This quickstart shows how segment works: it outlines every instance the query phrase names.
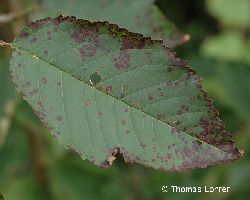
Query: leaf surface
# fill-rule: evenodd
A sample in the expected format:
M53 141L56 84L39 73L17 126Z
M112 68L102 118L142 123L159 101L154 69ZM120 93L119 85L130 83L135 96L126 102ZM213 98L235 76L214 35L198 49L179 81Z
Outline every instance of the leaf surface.
M51 17L55 17L61 14L67 16L75 16L78 18L86 19L92 21L98 21L98 20L111 22L127 29L133 32L141 33L143 35L152 37L154 39L161 39L165 41L168 46L172 48L185 42L189 40L189 36L180 32L173 23L168 20L156 5L154 5L154 1L150 0L136 0L138 1L130 0L101 0L73 0L75 1L67 0L43 0L41 7L42 12L37 14L32 17L38 19L38 18L50 16Z
M97 22L93 23L83 20L77 20L73 17L64 17L60 16L54 19L48 18L32 23L21 31L11 45L15 48L11 62L10 70L14 82L26 101L31 105L35 112L61 144L78 152L83 159L87 159L102 167L110 166L118 152L122 153L126 161L135 162L158 169L177 171L230 161L240 158L241 154L230 139L230 134L225 131L223 125L218 117L218 112L207 98L207 94L202 90L199 76L172 52L159 41L146 38L139 34L133 33L107 22Z

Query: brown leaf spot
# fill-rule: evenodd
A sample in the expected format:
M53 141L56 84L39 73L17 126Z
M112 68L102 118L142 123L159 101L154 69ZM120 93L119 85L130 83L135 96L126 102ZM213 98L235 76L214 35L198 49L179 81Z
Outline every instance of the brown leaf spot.
M169 65L176 66L185 66L187 62L183 60L182 60L179 58L177 58L175 53L170 51L168 48L167 52L169 60Z
M33 43L37 42L37 37L33 37L31 41Z
M38 101L38 105L43 108L44 106L42 101Z
M48 38L48 40L52 40L52 32L50 31L47 32Z
M62 116L58 116L56 117L57 121L62 121L63 117Z
M32 86L31 85L31 83L32 82L29 81L25 82L25 85L28 87Z
M99 111L98 112L98 116L103 116L103 113Z
M112 86L107 86L109 87L106 87L105 91L108 93L112 93Z
M43 84L47 84L48 81L47 80L44 76L41 80L41 81Z
M20 33L19 37L23 38L27 38L30 34L26 32L21 32L23 33Z
M30 96L32 96L40 91L39 90L37 87L36 89L34 89L30 92L29 93Z
M91 103L90 99L86 99L88 100L85 100L85 105L90 105Z
M44 50L44 55L48 56L48 50Z
M178 111L177 114L178 115L182 115L184 113L182 111Z
M148 96L148 100L153 100L153 95L151 94L149 95Z
M177 87L177 85L178 87L180 83L178 82L180 81L175 81L174 85Z
M140 49L144 47L145 43L143 40L138 40L126 38L124 40L123 38L123 43L121 49L121 50L128 49Z
M168 80L167 82L167 86L170 87L173 85L173 81L172 80Z
M122 50L118 56L114 57L113 61L116 63L114 64L116 68L120 69L124 69L128 68L130 60L130 57L127 51L123 50Z
M85 42L87 38L91 36L93 37L97 37L97 31L94 27L90 27L86 29L87 28L82 27L78 29L75 29L71 35L71 38L73 38L75 42L79 44Z
M101 163L101 167L107 168L107 167L111 166L113 162L116 158L117 157L115 157L118 152L120 152L120 149L117 145L117 147L109 149L108 152L109 156L108 154L108 158Z
M80 54L83 59L87 57L91 57L95 56L95 55L97 51L97 47L93 44L89 43L85 43L84 45L83 43L79 50Z
M191 150L189 148L185 146L182 150L183 154L187 157L190 157L191 155Z
M53 22L53 31L56 32L57 32L57 31L62 20L60 19L62 18L55 18Z
M168 153L167 152L166 157L169 161L170 160L172 159L172 154Z
M162 120L166 119L166 115L164 114L159 114L157 118L157 119Z
M123 119L122 121L121 119L121 124L123 125L127 124L127 121Z

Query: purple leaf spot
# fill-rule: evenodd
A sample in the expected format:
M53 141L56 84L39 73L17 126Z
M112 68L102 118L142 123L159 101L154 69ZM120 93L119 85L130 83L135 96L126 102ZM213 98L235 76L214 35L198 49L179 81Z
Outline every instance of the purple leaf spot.
M121 124L123 125L127 124L127 121L125 120L121 120Z
M148 100L153 100L153 95L151 94L149 95L148 96Z
M80 47L79 51L82 58L91 57L95 56L95 55L97 51L97 47L95 45L88 43L89 44L84 44Z
M62 121L63 117L62 119L62 116L58 116L56 117L57 121Z
M35 37L33 37L31 41L33 43L37 42L37 38Z
M173 81L172 80L168 80L167 82L167 86L170 87L173 85Z
M85 101L85 105L90 105L91 103L92 102L88 99L86 100Z
M31 86L31 82L29 81L28 81L24 84L28 87Z
M181 109L186 112L188 112L189 107L187 105L183 104L182 106L181 104Z
M115 64L114 64L116 68L121 69L123 69L128 68L130 60L130 57L127 51L123 50L121 51L120 51L119 55L113 58L113 60Z
M48 81L47 80L44 76L41 80L41 81L43 84L47 84Z
M103 113L99 111L98 112L98 116L103 116Z
M107 86L109 87L106 87L105 91L108 93L112 93L112 86Z
M30 34L26 32L21 32L23 33L20 33L19 37L23 38L27 38Z

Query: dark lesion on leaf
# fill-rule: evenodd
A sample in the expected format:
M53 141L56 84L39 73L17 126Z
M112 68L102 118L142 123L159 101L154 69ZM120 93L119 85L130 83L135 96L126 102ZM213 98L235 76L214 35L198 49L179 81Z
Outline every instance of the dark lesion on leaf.
M116 158L117 153L121 152L120 151L120 149L118 145L117 147L113 148L112 148L108 151L108 155L107 159L103 161L100 165L102 167L106 168L112 165L113 162Z
M110 167L113 163L113 161L117 159L119 160L123 160L123 162L128 163L134 163L136 159L137 160L141 160L139 159L141 158L129 155L127 151L122 147L117 146L113 148L112 148L108 151L108 155L107 159L104 160L100 165L100 166L105 168Z
M90 75L90 81L91 85L95 86L99 83L101 82L101 78L100 74L98 70L97 69L95 73L94 71L94 73Z

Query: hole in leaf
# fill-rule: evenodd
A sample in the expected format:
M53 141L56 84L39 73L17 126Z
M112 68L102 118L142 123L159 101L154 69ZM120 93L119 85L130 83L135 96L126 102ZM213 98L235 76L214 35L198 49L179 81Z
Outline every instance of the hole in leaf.
M95 86L101 81L101 77L98 72L97 70L96 72L90 75L90 83Z

